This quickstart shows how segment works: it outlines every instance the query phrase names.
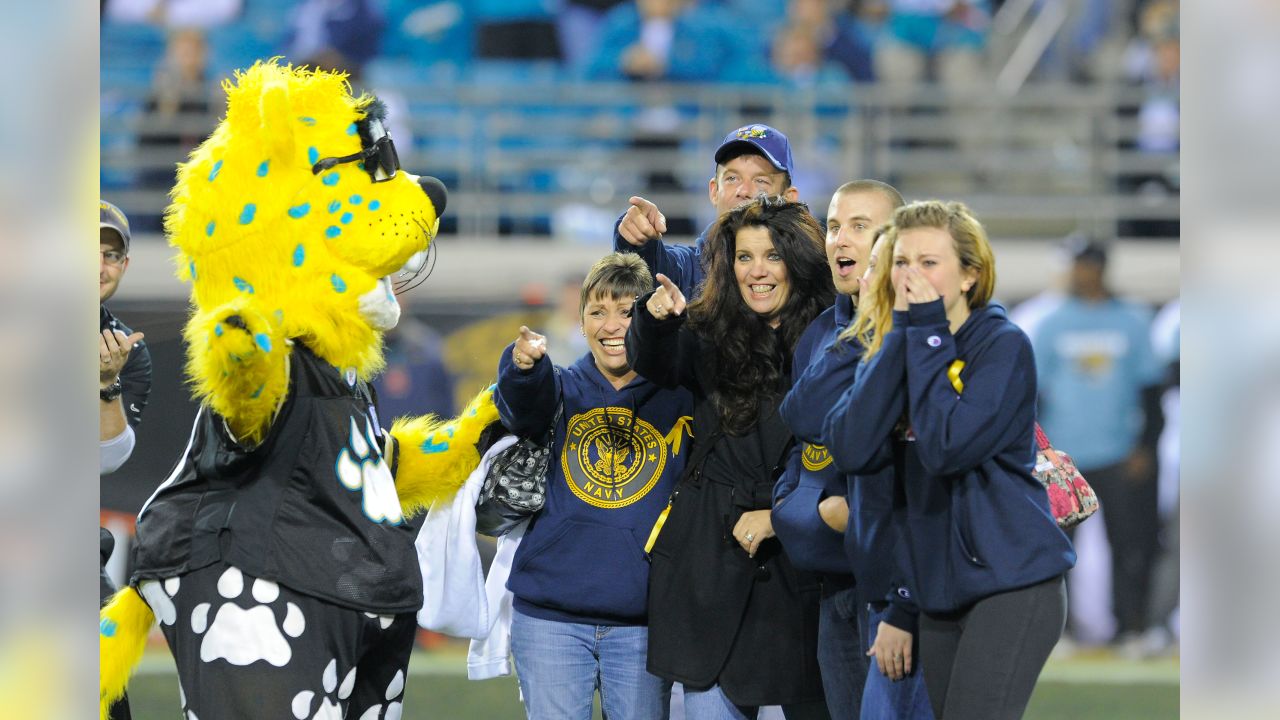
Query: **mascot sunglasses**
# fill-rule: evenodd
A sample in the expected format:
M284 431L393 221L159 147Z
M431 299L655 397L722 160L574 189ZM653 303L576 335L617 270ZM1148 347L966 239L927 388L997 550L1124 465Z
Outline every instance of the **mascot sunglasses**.
M367 118L357 123L363 147L361 151L347 156L321 158L312 167L313 174L320 174L339 164L362 161L363 167L374 183L388 181L394 178L401 167L394 144L380 119Z

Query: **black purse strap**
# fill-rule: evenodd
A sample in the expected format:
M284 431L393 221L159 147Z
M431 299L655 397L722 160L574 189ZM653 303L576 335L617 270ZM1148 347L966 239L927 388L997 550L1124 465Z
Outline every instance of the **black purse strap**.
M557 403L556 410L545 437L545 445L548 449L552 448L556 429L563 416L564 402L562 388L557 388ZM560 369L553 365L553 370L557 379L560 377Z

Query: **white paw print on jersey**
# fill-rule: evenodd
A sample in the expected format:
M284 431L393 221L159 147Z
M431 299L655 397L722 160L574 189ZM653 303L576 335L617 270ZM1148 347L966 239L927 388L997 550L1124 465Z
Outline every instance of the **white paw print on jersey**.
M333 658L322 673L323 695L319 696L320 701L313 714L312 707L317 697L317 693L311 690L300 691L291 702L292 715L299 720L342 720L344 715L340 701L346 701L350 696L354 687L356 676L356 668L352 667L339 685L337 674L337 661Z
M364 711L357 720L400 720L402 716L403 706L399 699L404 690L405 678L403 671L397 671L385 691L384 698L388 701L385 705L379 704L371 706Z
M211 603L201 603L194 608L190 617L192 632L203 636L200 649L201 660L208 663L221 658L235 666L245 666L262 660L276 667L284 667L292 659L292 648L287 638L298 638L305 630L305 620L300 608L292 602L286 602L283 621L278 621L271 605L280 597L278 583L261 579L252 579L251 596L258 605L245 609L230 602L222 603L210 622ZM245 592L245 576L236 567L228 567L219 578L217 585L218 595L228 600L236 599Z
M139 591L159 621L163 625L173 625L177 618L177 610L173 600L180 588L180 578L174 577L161 581L147 580L140 583Z
M383 460L376 442L371 422L365 417L365 431L360 431L354 417L350 419L350 434L348 445L341 450L335 465L335 471L341 484L350 491L362 490L363 511L371 521L399 524L403 518L393 478L387 465Z

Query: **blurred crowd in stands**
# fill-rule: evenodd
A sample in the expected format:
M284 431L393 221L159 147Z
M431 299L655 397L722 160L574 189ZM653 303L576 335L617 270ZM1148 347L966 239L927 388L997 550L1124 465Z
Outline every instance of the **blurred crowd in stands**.
M104 67L153 64L157 72L174 62L173 52L159 53L155 39L128 47L111 43L113 30L124 40L147 36L127 29L150 28L173 45L180 34L199 31L212 48L209 64L218 75L258 57L282 53L294 62L340 66L358 74L368 63L457 74L485 61L526 61L550 64L561 78L607 81L727 82L808 86L821 83L938 81L943 83L972 81L981 73L994 15L1007 0L456 0L103 0ZM1122 64L1109 63L1135 82L1165 84L1177 73L1178 9L1176 0L1131 1L1083 0L1064 4L1067 21L1037 70L1042 77L1088 81L1103 74L1100 50L1116 37L1129 44ZM1033 10L1062 0L1030 0Z
M979 184L1001 176L1000 164L980 137L994 126L975 87L987 87L1009 55L997 27L1001 12L1026 6L1024 17L1059 9L1065 19L1033 69L1032 81L1140 87L1117 108L1122 122L1135 127L1116 148L1151 157L1136 170L1118 170L1109 191L1161 200L1178 194L1178 2L1169 0L632 0L103 0L102 9L103 188L155 190L157 207L134 206L137 232L160 232L159 196L172 185L172 166L213 127L219 83L235 69L278 54L294 63L347 70L355 86L373 91L389 106L392 136L410 166L425 152L432 170L452 188L488 191L561 191L596 201L625 184L628 192L681 192L706 181L673 163L621 178L614 154L624 150L693 151L689 125L738 121L703 116L675 99L626 89L688 85L750 88L754 93L804 93L839 104L828 111L844 118L853 112L865 87L890 88L925 82L959 90L952 97L970 110L911 110L949 120L948 138L929 147L956 147ZM519 106L528 120L555 118L538 132L476 123L489 118L461 114L450 89L575 86L578 82L605 83L616 92L575 90L538 106ZM823 194L845 175L854 149L843 135L790 128L810 177L796 178L798 185ZM504 210L491 232L501 235L590 235L610 221L582 203L523 216ZM536 148L577 151L580 164L515 168L503 179L487 167L472 171L491 148ZM1137 220L1117 227L1118 236L1177 237L1177 221ZM791 124L768 113L790 105L778 95L769 104L746 98L737 109L744 117ZM706 219L673 217L672 234L688 235ZM565 109L568 96L576 103L610 103L609 112ZM592 132L592 123L618 124L625 117L626 131ZM106 157L112 149L129 158L123 169ZM444 218L445 233L458 230L456 215ZM911 189L910 179L887 177Z

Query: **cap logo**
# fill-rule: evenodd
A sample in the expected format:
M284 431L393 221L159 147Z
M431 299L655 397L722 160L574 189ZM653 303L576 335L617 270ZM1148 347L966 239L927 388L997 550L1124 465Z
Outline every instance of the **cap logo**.
M758 126L751 126L742 128L736 131L736 136L741 139L758 138L763 138L768 136L768 132L765 128Z
M117 210L103 202L100 201L100 211L106 211L115 221L122 223L126 222Z

